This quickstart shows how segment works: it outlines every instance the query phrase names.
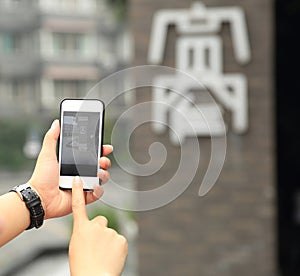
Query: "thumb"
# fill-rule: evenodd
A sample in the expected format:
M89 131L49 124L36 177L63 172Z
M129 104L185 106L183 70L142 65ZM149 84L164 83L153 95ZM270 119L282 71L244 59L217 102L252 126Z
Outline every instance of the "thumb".
M79 176L76 176L73 181L72 190L72 209L73 213L74 225L76 228L78 224L79 225L82 220L88 220L88 217L86 211L84 195L83 190L83 186L81 180Z
M56 155L56 151L57 141L59 136L60 130L59 126L59 122L58 120L54 120L51 126L51 127L46 134L44 138L43 144L42 148L41 153L48 153L46 154L55 153Z

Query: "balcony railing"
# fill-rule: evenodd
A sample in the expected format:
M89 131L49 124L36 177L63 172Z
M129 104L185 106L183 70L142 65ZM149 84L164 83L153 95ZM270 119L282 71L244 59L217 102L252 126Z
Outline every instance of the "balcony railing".
M36 6L29 4L26 5L27 2L15 4L2 0L0 0L0 31L11 32L25 32L38 26L40 22L40 14L38 9Z
M23 78L38 77L41 72L41 63L39 57L35 56L17 55L10 56L4 55L0 55L0 77L9 78Z

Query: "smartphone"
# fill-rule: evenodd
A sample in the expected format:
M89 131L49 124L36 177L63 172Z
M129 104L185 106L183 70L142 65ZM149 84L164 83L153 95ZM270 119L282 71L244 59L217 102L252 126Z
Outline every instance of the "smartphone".
M80 176L82 180L84 190L89 191L93 191L93 186L98 183L101 184L98 174L99 169L98 161L102 153L104 114L104 104L102 101L94 99L65 99L61 102L60 109L60 122L61 128L58 153L59 158L59 185L61 189L71 189L74 176Z

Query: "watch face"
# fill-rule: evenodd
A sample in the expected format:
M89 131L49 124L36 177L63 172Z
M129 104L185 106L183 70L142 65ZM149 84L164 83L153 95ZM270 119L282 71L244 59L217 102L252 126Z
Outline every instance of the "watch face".
M23 193L22 195L21 191L26 189L28 188L31 188L29 184L25 183L26 184L21 184L16 186L11 190L14 191L19 195L22 200L24 200L23 197Z

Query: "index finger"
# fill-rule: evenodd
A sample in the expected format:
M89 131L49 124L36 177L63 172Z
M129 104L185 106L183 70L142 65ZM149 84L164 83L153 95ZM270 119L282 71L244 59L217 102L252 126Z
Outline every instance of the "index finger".
M83 186L81 180L79 176L76 176L73 181L72 190L72 208L74 221L74 225L77 225L80 221L84 220L88 220L88 217L86 212L85 201L83 190Z

